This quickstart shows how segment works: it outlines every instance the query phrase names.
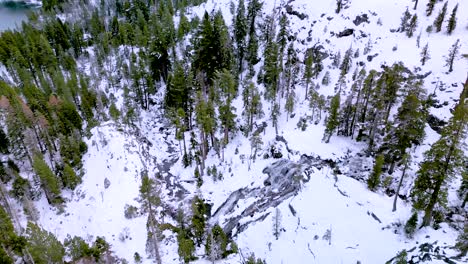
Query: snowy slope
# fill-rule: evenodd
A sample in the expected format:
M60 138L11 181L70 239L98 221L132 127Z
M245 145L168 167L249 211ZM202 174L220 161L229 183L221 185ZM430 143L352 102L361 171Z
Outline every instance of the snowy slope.
M159 118L161 111L158 106L141 116L140 130L141 136L137 137L109 123L92 130L93 135L88 141L89 150L84 158L85 174L82 185L69 197L64 213L59 214L43 200L36 205L41 212L40 224L63 240L67 235L92 236L105 236L115 254L132 262L134 251L145 257L146 229L146 215L131 220L124 218L124 205L130 204L136 205L141 172L147 169L152 177L160 171L161 162L175 163L168 172L162 174L162 199L176 209L181 204L188 208L190 199L199 193L213 205L213 212L235 191L241 188L261 188L267 176L261 171L277 160L259 157L249 170L247 163L241 156L250 156L250 143L242 134L237 134L225 150L225 161L221 163L214 152L210 153L206 166L216 166L225 180L216 182L206 176L203 185L198 191L193 176L194 167L185 168L177 158L179 146L171 129L159 129L166 127ZM411 205L399 200L397 213L390 212L393 198L381 193L370 192L363 183L343 175L334 175L328 167L313 172L311 180L303 185L298 194L279 205L284 230L277 241L272 234L272 217L275 207L262 214L271 213L262 221L251 224L235 238L244 257L252 252L271 263L384 263L401 250L410 248L418 243L439 241L440 245L453 245L457 235L456 231L444 224L438 231L428 228L419 231L413 240L407 239L394 224L405 223L411 212ZM292 31L299 38L295 44L301 58L305 49L319 42L328 51L344 53L350 46L361 49L361 56L353 60L352 73L358 61L365 61L367 70L376 69L402 60L409 69L421 67L419 74L433 71L425 80L425 88L432 93L437 82L446 83L446 89L435 92L441 102L447 101L448 105L432 113L447 120L450 109L459 95L468 70L467 60L457 58L453 73L447 74L444 57L457 38L461 40L461 53L468 53L467 21L468 3L461 2L458 12L458 27L450 37L443 33L427 33L424 29L433 22L435 15L425 17L425 1L420 1L417 11L412 9L413 2L400 0L351 0L350 7L335 15L335 0L289 0L294 10L307 14L308 18L301 20L295 16L289 16ZM301 87L296 86L297 104L295 117L287 120L285 114L280 117L279 131L292 151L288 152L283 143L283 157L296 161L304 154L335 160L357 155L364 146L350 139L334 136L328 145L321 141L324 130L323 124L309 124L307 131L300 131L296 125L299 118L309 112ZM418 14L419 24L414 37L409 39L402 33L391 33L389 30L398 28L401 15L407 6ZM162 246L163 263L179 263L175 234L167 231ZM202 16L205 10L222 9L228 24L232 21L228 0L211 1L193 9L188 14ZM426 143L416 150L416 159L409 174L413 175L422 154L439 136L428 127ZM265 153L276 136L270 120L265 117L268 126L262 138ZM322 94L332 96L339 72L331 69L331 85L318 90ZM428 41L432 59L423 67L420 66L420 51ZM371 54L379 53L370 63L362 52L370 37L373 43ZM237 202L235 212L239 213L253 203L255 199L246 199ZM368 14L370 22L355 26L352 22L356 15ZM348 28L356 29L354 36L338 38L334 35ZM265 0L262 12L269 14L277 1ZM241 256L235 255L218 263L238 263ZM331 63L331 58L324 61L325 69L315 82L319 83ZM331 229L331 242L322 239L327 229ZM372 160L363 158L361 166L372 166ZM130 239L118 240L121 232L128 232ZM416 47L416 37L421 30L421 48ZM175 199L175 190L180 190L183 194L180 200ZM239 117L243 106L239 100L237 107ZM107 189L103 186L106 178L112 183ZM265 102L264 111L268 117L269 107ZM293 217L289 204L298 212ZM202 258L195 263L210 263ZM448 11L457 3L450 1ZM435 9L436 14L441 7L440 2ZM151 259L145 259L143 263L153 263ZM220 225L227 219L219 217ZM153 158L145 159L147 152ZM348 88L352 85L349 77ZM360 31L368 36L362 37Z

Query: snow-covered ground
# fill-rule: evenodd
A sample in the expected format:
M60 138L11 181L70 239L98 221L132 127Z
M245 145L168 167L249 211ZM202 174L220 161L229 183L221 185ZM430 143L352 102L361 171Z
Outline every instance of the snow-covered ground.
M405 224L411 213L411 205L399 200L397 212L391 212L393 197L369 191L363 183L343 175L334 176L329 167L313 172L311 180L303 185L300 193L277 206L282 214L282 231L277 241L272 234L272 219L275 209L271 208L269 216L262 221L252 224L235 238L244 258L251 252L270 263L378 263L384 263L402 249L408 249L419 243L439 241L439 245L453 245L457 235L456 231L444 223L438 231L428 227L418 231L414 239L407 239L400 228L396 228L394 224ZM353 59L352 73L358 61L365 61L367 70L375 69L401 61L411 70L420 66L420 73L433 72L425 80L424 87L431 93L438 82L446 83L446 89L435 91L440 102L448 101L448 105L432 112L440 118L448 119L451 107L460 94L468 69L467 60L458 56L452 73L448 74L445 59L452 44L459 38L461 43L461 54L468 53L467 21L468 3L460 2L457 29L449 37L445 32L427 33L426 28L431 25L442 4L438 3L432 16L425 17L426 1L421 1L416 11L412 10L413 2L406 0L351 0L349 8L343 9L339 15L335 15L336 0L292 0L290 4L294 10L309 15L305 20L289 15L291 32L296 33L298 40L305 40L310 36L311 42L295 43L302 59L304 49L319 43L328 51L344 53L350 46L361 51L360 57ZM89 149L84 158L85 175L82 183L70 197L64 213L58 214L43 199L37 205L41 213L40 224L63 240L68 234L86 237L105 236L115 254L132 262L134 251L145 257L146 229L146 216L141 216L131 220L124 218L124 205L130 204L136 205L140 183L140 173L147 167L152 177L158 172L156 163L174 158L180 149L172 130L159 131L162 126L154 121L160 110L154 109L143 114L140 130L142 137L146 137L151 144L145 143L110 122L92 130L93 136L87 141ZM276 160L259 156L249 171L247 159L241 159L250 155L250 142L239 132L225 149L225 162L220 162L216 154L211 151L206 163L207 167L215 165L225 178L216 182L205 175L203 185L198 191L193 176L194 167L184 168L180 160L171 167L171 179L189 192L183 201L187 202L198 193L213 205L213 213L232 192L244 187L262 187L267 176L261 171ZM323 124L310 124L305 132L296 128L299 118L309 112L301 87L297 86L296 116L288 119L282 114L279 125L279 134L284 137L293 153L288 153L282 144L284 157L296 162L304 154L335 160L348 155L354 156L365 146L348 138L333 136L329 145L322 142ZM408 5L411 13L417 12L419 22L414 38L408 38L402 33L391 33L389 29L398 29L402 14ZM228 0L209 0L206 4L193 8L191 15L202 16L205 10L221 9L229 25L232 19ZM161 247L164 263L179 263L175 235L167 231ZM264 152L275 140L275 132L268 117L269 105L264 102L265 120L269 125L262 137ZM424 145L417 149L413 169L409 174L413 175L422 154L439 136L427 126L427 138ZM331 81L329 86L321 86L319 93L332 96L339 72L330 69ZM419 62L421 49L428 42L431 58L423 68ZM370 37L373 44L370 54L379 54L369 63L362 52ZM352 21L359 14L368 14L370 22L355 26ZM338 38L330 33L338 33L347 28L356 29L354 36ZM273 10L275 1L265 0L262 11L267 14ZM330 58L324 61L325 69L315 82L319 82L332 63ZM235 255L218 263L238 263L241 256ZM238 211L254 201L244 200L237 203ZM148 161L141 155L146 151L156 158ZM119 240L119 234L128 231L130 239ZM331 230L331 241L322 239L327 230ZM420 49L416 45L416 37L421 32ZM449 13L457 2L451 0L448 7ZM238 99L238 116L241 117L242 105ZM111 182L107 190L103 184L106 178ZM176 209L180 202L168 200ZM372 160L359 165L372 166ZM196 263L210 263L200 258ZM289 206L298 212L294 217ZM170 197L165 189L163 199ZM143 263L152 263L151 259L145 259ZM169 144L173 146L175 151L168 149ZM363 38L360 31L368 36ZM348 89L352 86L349 78Z

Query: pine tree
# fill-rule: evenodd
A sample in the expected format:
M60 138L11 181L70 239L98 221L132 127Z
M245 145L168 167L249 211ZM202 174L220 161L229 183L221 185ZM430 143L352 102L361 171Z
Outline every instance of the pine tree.
M247 11L248 29L248 33L249 39L248 37L247 52L246 59L249 64L249 75L252 76L255 74L253 66L257 64L260 61L258 57L258 46L259 48L258 39L256 33L256 19L262 8L263 4L258 0L250 0L248 6Z
M277 136L278 134L278 119L280 115L280 107L279 103L275 102L272 103L272 108L270 114L272 122L272 124L275 129L275 132Z
M463 165L464 153L462 148L463 140L466 136L468 121L468 105L466 101L466 95L462 93L459 101L448 124L444 127L441 133L441 137L433 144L429 150L424 153L424 160L420 165L414 187L412 190L411 195L414 201L413 205L416 209L425 211L422 226L430 226L433 216L433 211L436 205L444 206L447 202L447 192L448 184L460 171Z
M367 181L368 187L371 191L375 191L378 187L380 184L381 180L382 168L384 164L384 156L382 155L378 155L375 159L373 170Z
M245 117L247 125L247 136L253 129L254 120L263 116L262 100L261 99L260 93L258 89L252 81L248 81L244 86L243 95L244 108L243 114Z
M423 104L424 99L424 95L422 91L422 83L420 82L411 85L414 86L405 97L396 115L394 123L389 130L382 147L387 155L387 163L390 164L389 174L392 174L394 169L395 163L401 160L405 154L412 146L416 146L422 144L425 136L425 128L427 113Z
M414 14L411 19L408 25L407 30L406 32L408 37L411 38L413 36L415 29L416 31L417 23L417 14Z
M272 219L273 221L273 234L276 240L278 240L281 232L282 227L281 226L281 221L282 217L281 212L278 207L277 209L276 207L275 213Z
M413 236L416 230L418 222L418 216L417 212L414 212L405 225L404 231L409 238L413 238Z
M193 213L192 220L192 230L195 241L198 246L200 246L203 240L204 234L205 234L206 222L206 216L209 212L207 211L207 207L203 200L196 196L193 201L192 204L192 209Z
M235 117L236 119L235 109L232 105L232 101L233 101L236 95L236 83L231 73L227 70L226 70L216 72L216 76L215 85L218 91L218 95L220 96L218 105L219 118L221 122L222 128L224 134L223 145L227 145L229 141L229 132L233 130L236 126Z
M330 73L331 72L327 71L324 76L321 83L322 83L322 85L328 86L330 82Z
M409 26L409 22L411 18L411 14L407 8L403 14L401 20L400 25L399 32L406 32Z
M285 109L287 114L287 122L289 118L289 117L292 113L294 111L295 99L295 94L293 90L292 93L291 91L287 97L285 105Z
M250 140L251 152L248 165L248 169L250 170L251 161L255 162L256 160L258 150L261 150L263 143L263 142L260 135L258 133L254 133L251 137Z
M312 70L313 70L312 66L314 61L313 62L313 58L312 49L307 49L305 56L304 62L303 62L305 66L304 69L303 80L305 83L306 88L305 93L305 99L307 99L309 86L310 83L312 78Z
M77 185L81 183L81 178L77 176L75 172L71 166L67 163L66 162L63 169L62 180L64 187L66 187L72 190L74 190L75 189Z
M205 247L206 256L213 262L218 259L225 258L228 254L227 250L228 242L228 238L227 236L221 227L217 224L216 224L207 235L207 241Z
M264 53L264 81L266 88L265 97L267 100L274 101L277 95L278 91L280 70L279 54L279 46L274 40L270 40L266 45Z
M422 64L423 67L427 61L431 58L429 53L428 46L428 42L423 48L421 53L421 57L420 61Z
M325 143L329 143L331 137L335 131L338 127L339 123L339 117L340 99L340 95L338 92L332 99L330 103L330 108L326 126L323 141L324 139Z
M455 246L460 252L460 254L456 257L463 257L467 255L468 251L468 224L466 223L465 222L464 230L462 231L457 239L457 244L456 242Z
M456 27L457 20L456 16L458 8L458 4L457 4L452 11L451 15L448 21L447 30L447 32L450 36Z
M62 245L53 234L49 232L30 222L29 221L26 232L28 241L27 247L33 259L36 264L44 264L63 263L63 259L65 255L65 251Z
M339 67L341 63L341 51L337 51L339 52L335 54L333 58L333 63L331 64L335 67Z
M48 199L49 203L53 204L60 201L60 184L56 176L49 167L40 155L35 155L33 159L33 168L41 183L41 185L45 192Z
M347 74L349 71L352 65L352 55L353 51L351 46L345 53L343 60L340 66L341 74L342 76Z
M187 231L182 228L179 228L181 229L177 232L178 248L178 253L180 257L184 263L188 263L196 259L194 255L195 251L195 244L193 240L190 237Z
M437 0L429 0L427 6L426 11L426 15L429 16L431 15L434 9L435 3L436 5Z
M246 38L248 29L247 20L245 13L246 12L245 7L244 0L239 0L236 17L235 18L234 30L234 34L237 45L238 70L239 74L241 74L243 70L243 63L246 51Z
M446 64L444 65L449 67L449 72L452 72L453 70L453 66L455 59L459 52L460 47L461 45L459 44L460 40L461 39L457 39L457 40L452 46L449 51L449 54L446 59Z
M445 3L443 7L437 16L434 22L434 27L436 28L436 32L440 32L442 28L442 25L446 15L448 2L445 2Z

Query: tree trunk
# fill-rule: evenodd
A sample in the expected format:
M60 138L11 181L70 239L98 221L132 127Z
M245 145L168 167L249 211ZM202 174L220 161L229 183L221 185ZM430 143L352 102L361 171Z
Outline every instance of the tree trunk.
M432 213L436 203L437 203L438 198L442 185L443 182L443 178L440 179L440 180L436 182L436 185L433 192L432 192L429 204L428 205L425 210L425 216L424 214L423 221L421 227L430 226L432 219Z
M402 184L404 178L406 173L406 171L408 167L408 162L406 162L405 165L404 170L403 168L402 174L400 178L399 184L396 191L394 200L393 205L392 213L393 211L394 213L397 209L397 201Z

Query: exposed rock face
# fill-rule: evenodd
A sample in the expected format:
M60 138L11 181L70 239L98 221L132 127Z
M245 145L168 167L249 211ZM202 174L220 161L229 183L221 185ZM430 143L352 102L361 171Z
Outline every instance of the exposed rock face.
M371 62L371 61L380 54L377 53L373 55L368 55L367 57L367 61Z
M353 23L357 26L358 26L363 23L370 23L369 20L368 16L367 14L364 14L356 16L355 20L353 20Z
M301 185L309 181L313 170L320 169L328 165L327 161L321 159L317 157L302 155L298 162L294 162L287 159L281 159L264 168L263 173L267 174L268 178L264 182L264 187L250 188L244 188L234 191L226 200L215 212L210 219L210 224L219 223L222 225L225 232L229 233L233 236L245 230L250 223L263 220L270 214L267 210L277 206L285 200L293 196L297 195L301 188ZM240 214L230 217L234 212L239 200L246 200L249 198L255 198L255 201L248 206ZM244 218L253 219L246 222ZM222 217L225 221L220 221ZM239 224L242 219L243 224Z
M286 13L290 15L294 15L298 17L300 20L304 20L305 19L309 17L306 14L298 12L298 11L293 10L292 6L288 5L286 7Z
M447 123L446 121L442 120L431 114L429 114L427 118L427 122L431 128L435 131L440 134L442 129Z
M345 29L345 30L337 34L337 36L338 38L345 37L352 35L353 35L355 30L353 29Z

